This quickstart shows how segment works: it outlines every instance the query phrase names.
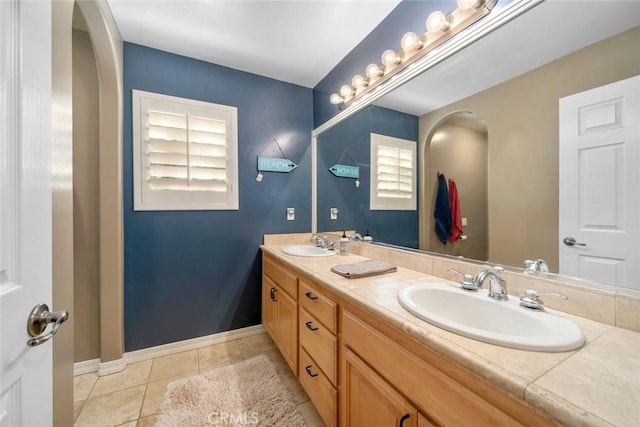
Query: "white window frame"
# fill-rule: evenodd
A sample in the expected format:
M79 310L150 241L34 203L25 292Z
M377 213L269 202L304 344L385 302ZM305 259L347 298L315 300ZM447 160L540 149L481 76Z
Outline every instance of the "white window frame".
M417 142L373 133L370 133L370 156L371 160L370 177L370 210L417 210ZM379 196L377 191L378 185L378 178L379 160L378 153L380 147L388 147L411 152L411 197L389 197Z
M237 108L229 106L165 95L137 90L132 90L133 163L134 211L184 210L239 210L238 179L238 151ZM148 129L149 109L176 114L187 114L225 122L226 150L226 191L217 191L209 190L193 191L177 189L152 189L149 178Z

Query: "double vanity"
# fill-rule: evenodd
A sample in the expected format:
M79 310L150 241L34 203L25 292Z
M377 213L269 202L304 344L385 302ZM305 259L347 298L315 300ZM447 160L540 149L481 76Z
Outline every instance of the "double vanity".
M594 425L636 425L640 419L640 333L600 322L547 309L535 310L519 306L520 285L509 276L510 297L508 301L488 299L486 288L473 292L461 290L456 275L446 271L453 268L476 274L468 265L453 260L368 244L353 244L351 255L335 256L308 243L310 235L288 236L265 236L263 251L263 324L327 425L354 426L401 426ZM348 279L331 272L332 266L374 259L398 265L398 272L356 279Z

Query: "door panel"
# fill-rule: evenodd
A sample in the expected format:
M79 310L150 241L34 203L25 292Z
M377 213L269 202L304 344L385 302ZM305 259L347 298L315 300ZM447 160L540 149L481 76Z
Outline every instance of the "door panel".
M51 120L51 3L44 1L0 0L0 153L0 325L0 423L3 427L24 426L46 426L52 424L52 354L51 341L36 347L27 347L28 336L26 326L27 317L35 304L46 303L51 307Z

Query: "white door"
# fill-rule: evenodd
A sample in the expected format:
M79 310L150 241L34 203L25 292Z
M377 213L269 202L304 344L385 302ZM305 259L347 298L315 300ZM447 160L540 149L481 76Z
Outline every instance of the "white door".
M50 341L35 347L28 346L27 317L34 306L41 303L51 304L51 169L50 164L51 140L51 5L50 1L0 0L0 427L52 425L52 346Z
M640 289L640 186L640 76L631 78L560 99L560 152L559 237L560 273L621 287Z

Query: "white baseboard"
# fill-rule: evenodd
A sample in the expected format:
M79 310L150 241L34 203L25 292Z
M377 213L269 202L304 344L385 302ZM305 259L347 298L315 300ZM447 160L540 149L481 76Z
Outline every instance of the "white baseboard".
M262 324L253 326L186 340L143 349L125 353L122 358L115 361L100 363L100 359L96 359L75 363L74 366L74 375L79 375L93 372L97 372L100 376L118 372L124 369L128 363L129 364L191 350L207 346L231 341L264 333L264 328Z
M80 362L74 363L74 376L90 373L98 371L100 363L100 359L91 359L93 360L88 360Z
M100 363L98 369L98 375L101 376L107 375L119 372L125 369L127 365L127 360L123 357L122 358L112 361Z

